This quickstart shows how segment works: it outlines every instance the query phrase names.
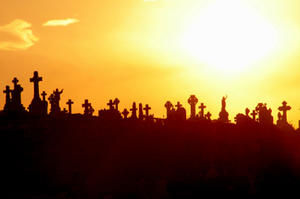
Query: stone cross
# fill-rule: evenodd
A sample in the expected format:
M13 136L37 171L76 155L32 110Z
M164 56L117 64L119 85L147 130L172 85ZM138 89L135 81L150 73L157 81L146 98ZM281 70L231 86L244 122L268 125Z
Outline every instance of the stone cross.
M124 109L122 113L124 117L124 119L127 119L128 117L129 111L126 109Z
M39 94L39 82L42 81L42 77L39 77L38 73L39 72L35 71L33 76L34 77L30 78L30 82L33 82L34 84L34 99L40 99Z
M201 103L200 107L199 105L200 111L200 118L204 118L204 109L207 107L203 104L205 103Z
M196 105L198 102L198 100L196 96L195 95L191 95L189 99L188 100L189 105L190 103L191 109L191 118L195 118L196 114Z
M287 106L287 102L285 101L283 101L282 104L282 106L278 108L280 112L281 110L283 112L282 116L282 120L283 122L287 122L287 111L291 110L291 106Z
M4 107L5 110L9 109L9 108L11 101L10 94L12 91L9 86L6 86L6 90L5 90L2 92L6 94L6 103Z
M132 113L131 118L136 119L137 117L136 110L137 112L136 104L134 101L132 107L130 110Z
M72 104L74 104L74 102L70 99L69 99L66 104L68 105L68 112L71 116L72 112Z
M23 90L23 88L18 84L19 80L15 77L12 81L14 85L14 90L12 92L12 98L11 102L12 102L13 109L18 110L23 107L21 103L21 93Z
M117 98L115 98L114 102L113 102L115 106L115 108L118 112L118 106L120 102L121 101Z
M253 110L251 114L253 120L255 121L256 119L257 114L256 110Z
M151 110L151 108L147 103L144 109L146 114L146 117L149 117L149 110Z
M48 102L46 100L46 96L47 94L44 90L41 94L42 98L43 96L43 102L42 100L43 106L43 110L42 108L43 112L43 115L47 115L48 113ZM53 109L54 108L50 109L53 110ZM52 108L52 103L51 106Z
M46 96L47 94L44 90L41 94L43 98L44 103L46 100Z
M2 92L6 94L6 100L10 101L10 94L12 90L11 90L9 86L6 86L6 89Z
M83 103L82 106L84 109L84 115L87 115L85 116L89 115L90 111L91 103L88 102L88 99L85 99L84 105Z
M181 108L182 106L182 104L178 101L176 105L174 106L177 107L177 110Z
M14 87L16 88L17 84L19 81L16 77L11 81L14 83Z
M114 103L113 100L110 100L109 103L106 104L109 106L109 110L113 110L115 108L113 107Z

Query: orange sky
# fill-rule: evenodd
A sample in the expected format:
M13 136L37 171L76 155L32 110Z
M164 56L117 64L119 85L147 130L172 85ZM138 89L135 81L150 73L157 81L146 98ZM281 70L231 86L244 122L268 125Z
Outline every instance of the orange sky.
M16 75L24 88L23 96L23 104L27 107L33 95L33 89L29 80L34 70L38 70L45 80L39 86L49 94L54 88L64 88L61 103L66 108L65 102L70 98L75 101L74 108L75 112L83 112L81 105L86 98L90 100L96 111L105 107L109 99L117 97L121 100L120 108L129 107L133 101L147 103L152 106L152 113L161 118L165 114L164 103L170 99L174 104L180 100L189 111L187 100L190 94L195 94L201 103L203 101L216 119L218 114L222 96L228 95L228 107L231 121L238 112L243 112L246 107L253 109L259 101L271 105L275 119L278 107L284 99L292 106L288 120L296 125L300 117L300 0L159 0L155 1L133 0L112 0L108 1L90 0L81 1L65 0L27 0L21 3L17 0L9 0L0 7L0 87L5 88ZM0 106L3 107L5 97L2 93Z

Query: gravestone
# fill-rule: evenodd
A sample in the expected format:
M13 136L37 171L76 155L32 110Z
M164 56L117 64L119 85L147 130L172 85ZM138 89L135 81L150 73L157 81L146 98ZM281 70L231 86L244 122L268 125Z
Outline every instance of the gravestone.
M188 100L189 105L190 103L191 109L191 113L190 118L193 119L196 117L196 105L198 102L198 100L196 96L195 95L191 95Z
M30 105L29 106L29 112L35 115L42 115L43 113L43 104L40 98L39 87L39 82L42 81L42 77L39 76L37 71L35 71L33 76L34 77L30 78L30 83L31 81L34 85L34 96L32 101Z
M12 90L11 108L12 111L21 112L25 111L25 109L21 102L21 94L23 90L23 88L18 84L19 80L15 77L12 81L14 85L14 90Z
M114 102L113 102L115 106L115 110L119 111L117 110L119 110L118 104L119 106L120 100L117 98L115 98Z
M5 111L9 111L11 107L11 93L12 91L8 85L7 85L5 90L2 92L5 93L6 99L5 103L4 108Z
M253 120L256 121L256 118L257 114L256 110L253 110L251 114Z
M94 110L92 108L91 103L89 103L88 99L85 99L84 105L83 103L82 106L84 109L84 116L91 116L93 114Z
M168 100L165 104L165 106L167 114L167 118L170 118L171 109L173 106L171 102L169 101Z
M282 106L277 109L280 111L282 111L282 116L281 118L282 122L287 123L287 111L291 110L291 106L287 106L287 102L285 101L283 101L282 104Z
M147 119L149 116L149 112L151 109L151 108L147 103L144 109L145 111L145 115Z
M200 107L199 105L200 113L200 118L202 119L206 118L205 117L204 109L207 107L203 104L205 103L201 103Z
M109 110L114 110L114 104L113 100L109 100L109 103L106 104L109 106Z
M46 100L46 96L47 94L44 90L41 95L42 95L43 99L42 97L43 109L42 113L43 111L43 115L47 115L48 113L48 102Z
M74 104L74 102L70 99L69 99L66 104L68 105L68 112L70 116L72 113L72 104Z

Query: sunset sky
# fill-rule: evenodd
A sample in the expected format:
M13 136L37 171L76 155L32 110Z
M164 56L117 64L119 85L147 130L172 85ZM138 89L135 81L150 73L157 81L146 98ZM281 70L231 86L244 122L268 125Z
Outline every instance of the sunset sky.
M44 80L40 84L40 91L45 90L49 95L55 88L64 89L60 107L67 107L65 103L70 98L75 102L73 111L82 113L84 99L89 99L95 110L106 108L108 100L117 97L121 100L120 108L130 108L133 101L151 104L151 113L158 117L166 116L164 104L169 99L173 104L180 101L190 114L187 98L194 93L201 102L205 103L212 114L212 118L217 118L221 107L221 97L228 95L227 106L231 121L238 112L244 113L246 107L253 109L260 102L267 103L273 110L274 121L277 120L278 108L285 99L292 108L288 115L288 120L296 126L300 117L300 0L294 0L92 0L78 1L70 0L10 0L1 2L0 13L0 88L4 89L6 85L12 86L12 77L18 77L24 89L22 96L24 106L28 107L33 95L33 85L28 80L37 69ZM5 95L1 92L0 107L4 106Z

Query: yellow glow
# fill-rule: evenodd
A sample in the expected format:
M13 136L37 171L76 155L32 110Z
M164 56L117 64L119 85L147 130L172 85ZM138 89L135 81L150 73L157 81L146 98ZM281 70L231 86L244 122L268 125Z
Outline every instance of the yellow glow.
M62 108L66 107L66 101L70 98L75 102L73 111L83 113L82 104L85 99L89 99L96 111L105 108L109 99L120 98L120 109L131 107L133 101L147 103L152 107L151 111L157 118L165 115L164 103L169 100L175 103L179 101L184 105L188 113L190 109L187 100L190 94L196 94L200 101L205 103L212 114L212 118L217 118L220 110L220 98L228 94L228 109L232 122L236 114L244 111L246 107L253 109L260 102L266 102L273 110L274 120L276 120L277 110L284 99L293 107L287 117L294 125L298 126L300 103L299 97L300 83L300 21L300 0L159 0L146 2L142 0L131 0L101 1L97 0L79 1L59 0L46 1L26 0L26 10L20 1L7 1L1 6L0 31L0 89L4 89L6 85L12 85L12 78L17 77L24 88L22 95L22 103L27 107L32 100L33 92L32 84L28 80L34 70L38 70L43 78L40 87L49 94L56 88L64 88L61 103ZM58 26L44 27L44 23L53 19L78 19L79 23L68 26ZM16 30L16 18L31 25L23 31ZM0 110L4 107L5 95L2 93L0 97ZM58 21L57 25L65 21Z
M182 36L182 46L188 54L195 58L199 62L204 63L211 70L216 70L226 75L231 74L237 74L245 71L254 65L259 60L271 54L272 51L275 51L278 43L277 39L278 37L276 30L271 25L248 6L238 1L232 0L230 1L217 1L210 5L196 16L192 16L190 21L187 25Z

